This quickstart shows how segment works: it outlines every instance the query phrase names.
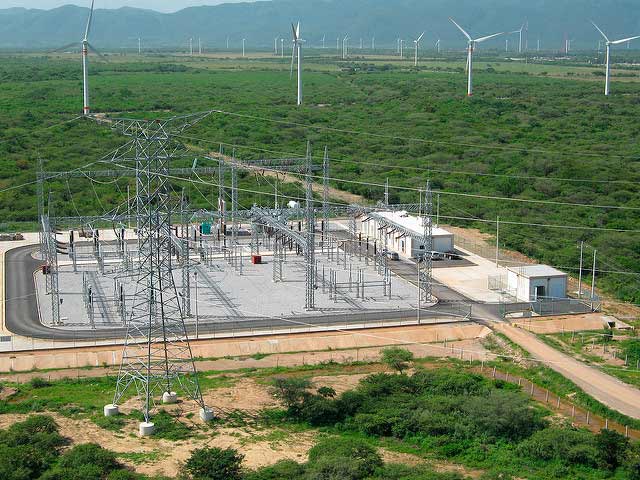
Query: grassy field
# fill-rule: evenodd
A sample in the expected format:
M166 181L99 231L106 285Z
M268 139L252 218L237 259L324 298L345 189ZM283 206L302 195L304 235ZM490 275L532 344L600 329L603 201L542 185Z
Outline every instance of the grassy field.
M178 56L146 57L123 56L92 64L92 105L96 112L150 117L217 109L236 114L214 114L188 132L183 140L197 153L217 151L221 142L244 158L304 155L306 140L311 140L318 163L325 144L332 158L331 185L361 195L372 202L382 199L384 180L390 179L392 201L415 202L428 179L439 194L441 221L493 232L499 215L501 244L577 275L579 240L588 243L587 256L597 247L600 267L599 285L622 300L640 302L638 223L640 167L634 122L640 112L640 92L632 77L616 78L613 96L605 100L597 66L525 64L479 57L474 98L465 98L465 78L461 59L427 60L422 69L414 70L409 64L383 59L341 62L325 57L309 59L305 76L305 106L294 107L295 83L288 76L289 61L263 55L245 60L223 55L197 59ZM118 135L89 121L73 120L80 110L81 82L78 60L67 56L52 58L29 56L4 56L0 71L0 191L34 179L38 157L44 160L46 170L63 170L87 165L124 141ZM55 213L73 215L108 211L126 198L126 179L110 184L91 184L85 180L50 182ZM0 193L0 222L5 230L32 228L37 215L34 184ZM239 187L265 194L240 192L240 204L272 203L273 181L251 174L243 174ZM198 207L216 205L217 186L190 186L176 181L173 188L187 187L190 201ZM302 197L300 186L283 184L280 189L285 197Z

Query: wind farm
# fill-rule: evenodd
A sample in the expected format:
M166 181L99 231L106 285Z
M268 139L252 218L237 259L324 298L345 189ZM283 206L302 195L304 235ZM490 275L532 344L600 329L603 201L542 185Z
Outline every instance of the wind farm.
M640 437L640 271L639 246L640 175L634 118L640 111L640 45L636 10L616 5L582 5L581 16L566 14L562 4L551 12L520 2L486 0L470 6L425 2L273 2L194 7L168 14L134 7L112 10L99 0L47 10L1 9L0 46L0 422L0 477L11 479L352 480L635 479Z

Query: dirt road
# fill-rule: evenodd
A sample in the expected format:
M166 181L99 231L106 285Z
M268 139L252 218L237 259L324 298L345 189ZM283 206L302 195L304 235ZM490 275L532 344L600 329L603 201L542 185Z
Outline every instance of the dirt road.
M496 325L496 330L500 332L529 352L533 357L573 382L588 394L605 405L630 417L640 419L640 390L626 384L592 367L586 365L566 355L547 345L530 333L507 324Z

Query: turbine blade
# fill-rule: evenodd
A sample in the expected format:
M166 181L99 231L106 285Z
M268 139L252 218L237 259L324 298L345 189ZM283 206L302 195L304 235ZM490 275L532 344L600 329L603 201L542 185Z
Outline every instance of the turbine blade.
M457 23L456 23L454 19L450 17L450 21L462 32L469 41L472 41L472 39L470 35Z
M598 26L595 22L591 21L591 22L595 28L599 31L603 38L608 42L609 42L609 40L607 36L605 34Z
M418 37L417 42L420 42L424 36L426 32L424 32Z
M296 26L292 23L291 25L292 25L293 38L294 42L297 41L298 37L297 36Z
M100 57L105 60L107 60L107 57L100 52L94 47L89 43L87 43L88 49Z
M72 43L62 46L52 50L47 51L47 53L54 53L62 51L75 46L79 46L80 45L79 42L72 42Z
M485 41L496 37L504 34L504 32L500 32L495 34L479 38L479 39L474 40L475 43L480 43Z
M623 39L610 42L611 44L616 45L626 43L633 40L640 38L640 36L633 36L635 37L631 37Z
M92 21L93 14L94 10L94 4L95 0L92 0L90 11L86 27L84 39L87 40L90 32Z

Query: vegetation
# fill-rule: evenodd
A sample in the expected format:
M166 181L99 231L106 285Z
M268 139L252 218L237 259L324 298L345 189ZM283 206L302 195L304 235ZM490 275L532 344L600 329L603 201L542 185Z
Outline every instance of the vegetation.
M485 63L487 72L478 71L476 97L464 100L464 62L443 65L449 73L411 69L406 65L351 64L347 72L328 58L309 59L305 78L306 106L296 109L292 104L294 86L284 72L286 62L272 58L248 63L236 60L123 57L108 63L94 63L91 80L95 110L131 116L157 117L215 108L242 116L215 114L191 129L183 139L195 153L217 152L221 141L229 152L234 144L239 158L303 155L307 139L313 143L319 161L321 147L327 143L331 157L332 186L366 197L371 203L382 199L384 182L389 177L392 201L413 202L428 178L440 195L440 221L493 232L492 223L499 214L502 245L577 274L579 240L598 250L599 263L606 272L637 271L640 264L640 247L636 233L603 231L597 229L637 230L637 213L632 209L580 207L574 203L639 208L640 169L634 159L639 153L630 119L638 116L637 84L616 82L616 95L604 99L601 82L551 78L539 74L539 65L516 65L519 70L530 69L531 75L516 74L500 62ZM16 56L4 58L0 66L2 92L0 119L0 227L10 230L36 228L37 210L35 176L38 158L43 158L46 171L68 170L89 164L124 141L107 127L73 119L80 111L81 86L77 61ZM124 201L129 178L95 185L85 179L50 180L52 211L60 215L94 214L114 209ZM273 180L244 172L239 181L241 206L273 203ZM638 276L599 272L598 285L623 300L640 302ZM216 206L217 180L210 186L171 182L178 193L184 185L189 201L197 208ZM299 184L279 184L284 199L303 197ZM539 224L575 225L589 230L543 227ZM528 203L522 200L561 202L544 204ZM465 197L458 194L482 195L492 198ZM175 166L191 166L191 158ZM523 222L537 225L516 225L508 222Z

